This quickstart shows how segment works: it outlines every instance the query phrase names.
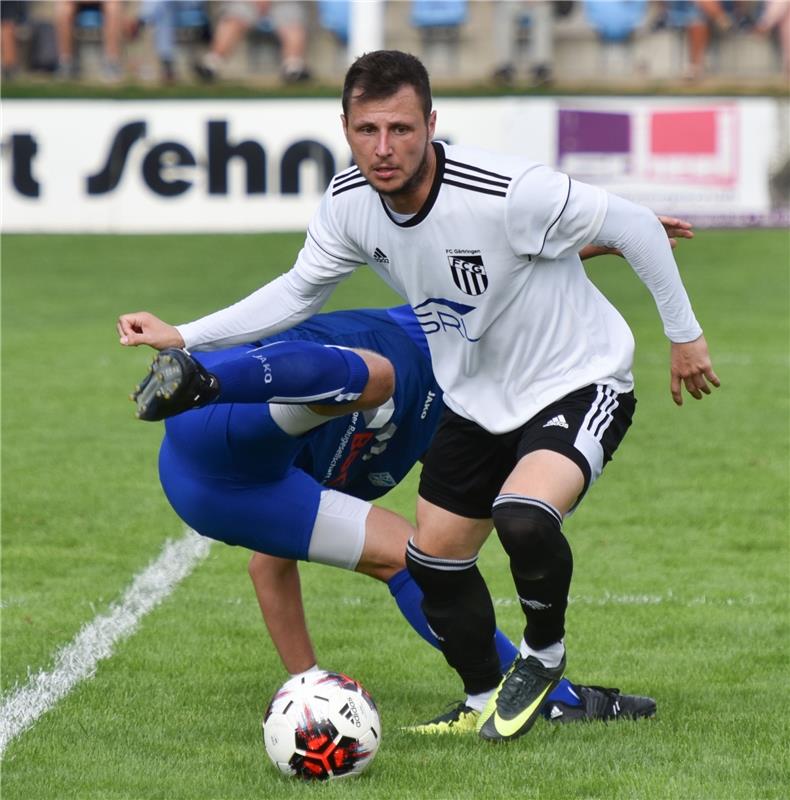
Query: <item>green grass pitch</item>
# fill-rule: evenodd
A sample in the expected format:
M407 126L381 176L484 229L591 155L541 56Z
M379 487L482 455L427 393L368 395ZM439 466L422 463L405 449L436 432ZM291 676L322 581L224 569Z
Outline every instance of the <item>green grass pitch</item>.
M678 259L724 386L712 397L675 408L668 393L667 346L650 296L623 261L608 257L590 265L590 275L623 312L636 333L638 410L633 428L604 476L566 526L576 556L568 623L569 678L655 696L660 710L655 721L553 727L541 720L527 737L502 746L489 746L472 737L418 739L399 729L459 697L459 685L440 657L402 623L385 587L360 576L309 564L302 571L309 620L322 665L360 678L378 702L384 728L382 749L368 772L357 779L315 788L280 777L265 758L258 725L269 697L285 676L265 633L246 573L246 552L216 543L207 558L96 671L8 746L2 766L3 800L261 798L484 798L639 800L779 800L789 787L788 660L788 270L790 242L785 231L702 232L680 246ZM262 236L5 236L2 243L2 689L4 696L38 670L51 668L54 653L120 596L133 578L184 530L159 490L155 467L160 425L136 422L126 395L150 362L150 351L121 349L113 327L118 313L147 308L176 323L234 301L289 266L303 239L297 234ZM522 623L501 549L492 539L480 560L497 604L499 626L516 638ZM333 308L398 302L374 275L362 269L330 301ZM413 479L386 499L386 505L412 517L415 489Z

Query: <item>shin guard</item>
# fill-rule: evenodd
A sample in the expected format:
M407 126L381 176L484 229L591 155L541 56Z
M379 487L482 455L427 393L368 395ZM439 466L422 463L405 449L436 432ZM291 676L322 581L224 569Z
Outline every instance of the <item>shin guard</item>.
M459 560L434 557L422 552L410 540L407 547L406 558L407 569L423 592L423 610L431 628L438 638L441 649L449 665L455 669L463 680L465 691L469 694L477 694L495 688L501 679L500 663L495 644L495 617L493 605L486 585L476 565L477 557Z

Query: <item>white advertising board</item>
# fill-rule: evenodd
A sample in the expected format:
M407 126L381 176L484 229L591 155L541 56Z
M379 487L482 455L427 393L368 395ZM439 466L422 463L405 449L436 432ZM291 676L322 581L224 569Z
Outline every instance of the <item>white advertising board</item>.
M2 204L0 222L3 232L172 232L275 231L304 229L331 175L349 165L351 157L341 132L339 101L311 99L247 101L100 101L6 100L2 107ZM436 99L439 139L522 154L643 203L660 212L738 219L767 219L772 213L768 189L769 171L779 156L779 103L773 99L635 98L507 98Z

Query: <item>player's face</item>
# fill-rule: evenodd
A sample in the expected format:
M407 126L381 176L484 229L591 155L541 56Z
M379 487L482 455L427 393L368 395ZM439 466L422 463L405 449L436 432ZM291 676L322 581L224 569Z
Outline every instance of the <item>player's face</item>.
M386 197L390 207L401 213L416 213L427 198L433 178L435 166L435 155L430 144L435 130L435 111L426 122L419 97L413 87L405 86L389 97L375 100L359 100L352 94L348 116L342 116L344 132L356 164L375 190Z

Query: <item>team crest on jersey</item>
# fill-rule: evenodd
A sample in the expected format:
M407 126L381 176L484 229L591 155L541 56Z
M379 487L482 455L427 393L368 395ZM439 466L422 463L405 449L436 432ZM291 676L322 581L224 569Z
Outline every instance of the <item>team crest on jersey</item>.
M487 289L488 279L480 250L446 250L454 283L465 294L474 296L482 294Z

